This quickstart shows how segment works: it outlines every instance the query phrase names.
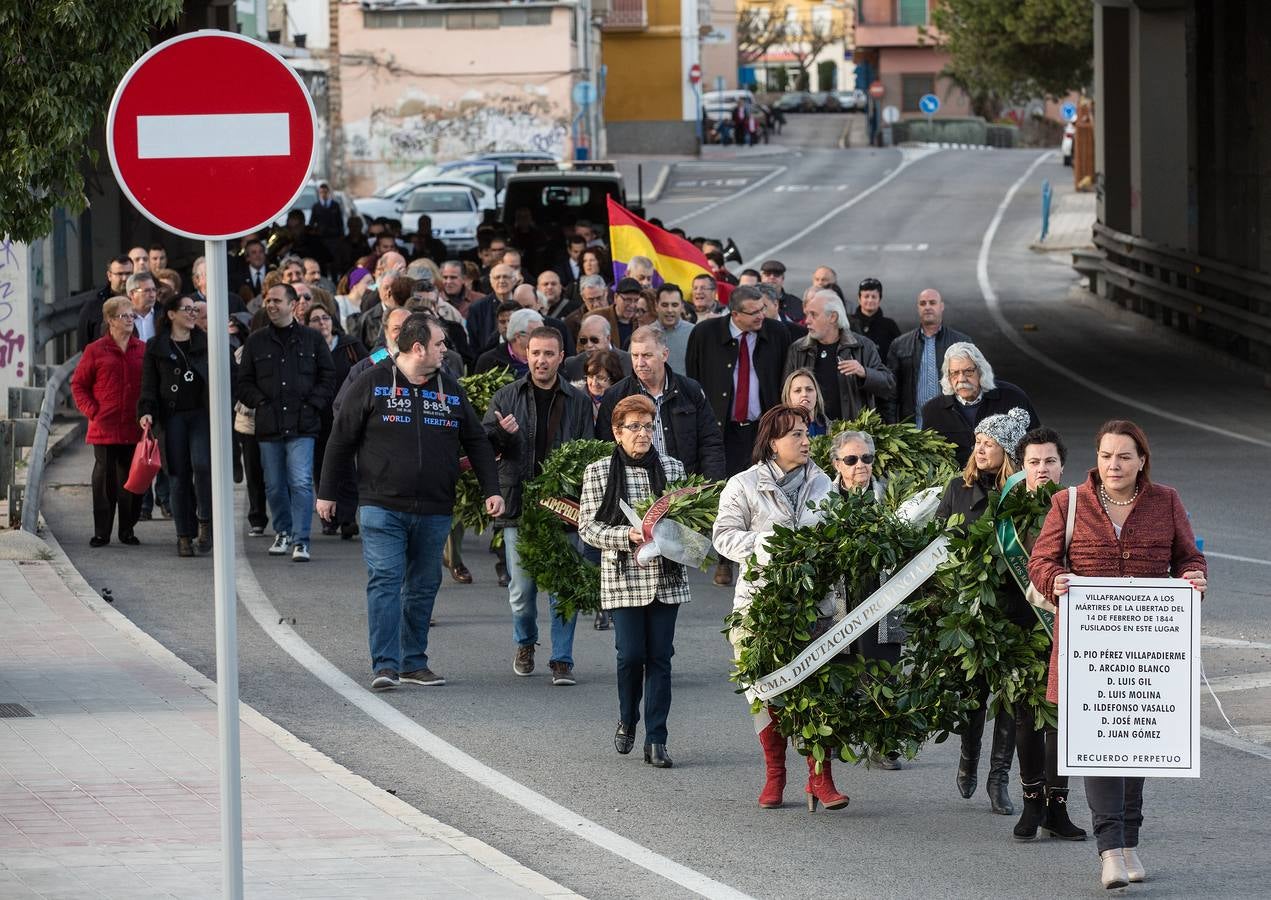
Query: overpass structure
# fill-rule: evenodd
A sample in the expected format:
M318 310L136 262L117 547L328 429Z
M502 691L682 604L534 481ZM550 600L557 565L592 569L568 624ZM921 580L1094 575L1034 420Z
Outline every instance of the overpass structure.
M1097 221L1094 238L1098 253L1077 260L1077 267L1090 275L1092 288L1102 296L1192 334L1271 372L1271 227L1271 132L1271 5L1264 0L1094 0Z

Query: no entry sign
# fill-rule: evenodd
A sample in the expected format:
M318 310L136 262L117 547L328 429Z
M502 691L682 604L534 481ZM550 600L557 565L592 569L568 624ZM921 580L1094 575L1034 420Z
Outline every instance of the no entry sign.
M179 36L154 47L140 58L120 81L111 105L107 125L107 143L111 164L122 190L142 213L164 229L195 239L221 240L252 232L272 222L296 200L308 178L315 151L316 116L308 90L282 58L256 41L229 32L202 31Z

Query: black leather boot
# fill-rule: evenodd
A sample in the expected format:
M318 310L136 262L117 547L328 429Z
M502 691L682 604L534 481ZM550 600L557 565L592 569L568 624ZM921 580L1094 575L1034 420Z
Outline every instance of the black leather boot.
M978 784L978 764L981 751L983 730L985 726L985 710L982 706L971 714L968 725L961 735L961 754L956 779L957 786L962 797L967 800L972 797Z
M1019 841L1032 841L1037 838L1038 828L1046 817L1047 811L1047 802L1045 784L1044 780L1033 783L1022 783L1023 804L1024 808L1020 818L1014 827L1013 834L1014 838Z
M1077 841L1084 841L1087 837L1087 832L1073 823L1069 817L1067 809L1068 788L1048 788L1047 793L1047 802L1045 815L1040 827L1053 836L1064 840Z
M1014 753L1015 739L1015 723L1013 717L1003 713L995 717L989 771L986 781L986 789L989 796L993 813L1001 815L1012 815L1015 811L1009 795L1009 774Z

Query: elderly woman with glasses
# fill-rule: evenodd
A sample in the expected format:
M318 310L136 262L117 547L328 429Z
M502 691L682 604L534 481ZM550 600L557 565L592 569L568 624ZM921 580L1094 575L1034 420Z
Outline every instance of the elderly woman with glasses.
M318 331L329 348L336 371L336 385L344 385L351 368L369 355L364 345L355 337L337 330L335 322L327 306L315 304L308 308L306 317L303 321L312 329ZM321 474L326 445L333 426L333 411L331 405L321 410L321 424L314 451L314 472ZM356 509L357 500L356 485L351 479L344 479L340 484L342 496L338 497L338 509L353 515ZM345 532L352 531L353 522L332 520L322 523L322 534L332 536L340 532L342 525Z
M89 545L101 548L109 543L117 508L119 542L129 545L140 544L133 531L140 511L140 497L124 489L137 443L142 437L136 414L142 379L142 365L146 345L134 333L135 311L126 297L113 297L103 303L103 318L108 331L87 345L72 378L72 389L77 407L88 419L87 441L94 449L92 484L94 531Z
M759 421L750 468L730 478L722 493L713 534L714 543L720 554L742 565L742 573L734 593L733 610L740 613L748 609L762 584L761 570L746 567L752 555L760 566L768 562L766 542L777 526L794 528L817 525L823 514L816 506L834 491L830 478L811 460L807 412L803 407L783 405L768 410ZM766 780L758 801L761 808L780 808L786 780L786 739L777 731L775 718L757 735L765 758ZM808 755L809 776L805 791L809 811L814 811L819 802L828 810L846 807L850 799L835 788L829 758L824 760L818 773L816 760ZM750 636L743 628L734 628L729 636L738 655ZM820 612L827 616L832 610L827 597Z
M640 501L660 496L669 484L686 477L682 462L660 454L653 445L655 405L644 395L632 395L617 402L610 418L617 445L610 458L592 463L585 470L579 509L579 535L584 543L602 550L600 600L603 609L611 612L615 634L620 719L613 739L616 751L625 755L632 751L643 698L645 726L644 761L657 768L670 768L673 762L667 751L667 721L671 700L671 662L678 607L691 599L684 565L659 556L646 566L637 562L633 551L644 541L641 531L630 524L622 508L622 501L634 508Z
M842 496L860 492L881 503L886 493L887 481L874 475L875 445L872 436L863 431L843 431L834 436L831 454L835 485ZM903 610L898 608L889 614L875 627L863 633L853 649L866 659L885 661L894 665L899 663L904 634L903 625ZM880 587L883 579L872 575L865 578L854 578L849 575L844 581L844 611L853 609ZM889 751L884 754L873 754L872 763L886 769L894 770L902 768L899 752Z
M211 496L208 342L206 334L195 327L197 311L194 301L190 296L173 296L163 303L155 337L148 343L144 359L142 385L137 411L141 427L152 426L162 442L162 456L169 479L172 511L177 533L177 552L180 557L195 557L195 540L202 553L211 549L210 519L198 519L199 510L210 516Z

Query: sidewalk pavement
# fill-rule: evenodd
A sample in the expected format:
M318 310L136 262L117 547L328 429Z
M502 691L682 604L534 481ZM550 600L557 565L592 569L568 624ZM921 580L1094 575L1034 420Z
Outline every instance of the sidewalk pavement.
M32 715L12 718L13 709L0 706L0 897L144 900L175 897L185 900L221 897L216 687L96 596L55 543L48 550L28 536L29 560L0 560L0 704L19 704ZM579 896L489 846L423 814L341 766L247 706L240 705L245 891L253 900L414 896L430 898L571 898Z
M1097 217L1095 192L1076 192L1069 180L1054 186L1048 233L1044 241L1035 241L1030 249L1044 251L1069 251L1093 246L1093 227Z

